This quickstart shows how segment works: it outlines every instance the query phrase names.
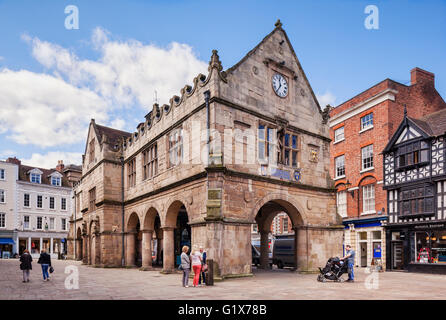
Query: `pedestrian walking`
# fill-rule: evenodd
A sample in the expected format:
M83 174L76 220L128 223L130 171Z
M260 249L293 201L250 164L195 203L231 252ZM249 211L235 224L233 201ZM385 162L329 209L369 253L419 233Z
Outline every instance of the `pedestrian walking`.
M42 249L41 252L38 262L40 265L41 263L43 277L43 281L49 281L49 279L48 268L51 267L51 258L49 254L47 254L45 249Z
M200 251L196 250L195 252L191 254L192 262L192 266L194 273L193 287L198 287L199 278L202 267L202 257Z
M202 266L199 278L199 286L205 286L206 284L206 277L207 265L206 260L207 254L204 250L203 246L200 246L200 251L202 258Z
M20 257L20 263L21 261L20 268L23 272L23 282L29 282L29 279L30 271L32 268L32 258L28 250L25 249L23 253Z
M183 276L182 283L183 287L189 288L188 287L188 281L191 268L191 263L190 258L188 255L189 247L187 246L183 246L182 248L181 261L181 268L183 272Z
M348 267L348 278L347 282L354 282L354 264L355 252L351 247L350 245L346 245L346 257L345 255L342 259L344 260L347 259Z

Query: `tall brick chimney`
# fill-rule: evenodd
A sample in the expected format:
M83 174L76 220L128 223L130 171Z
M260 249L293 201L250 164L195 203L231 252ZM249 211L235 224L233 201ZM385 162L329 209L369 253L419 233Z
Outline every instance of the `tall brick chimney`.
M58 172L62 172L62 171L64 168L63 160L58 160L58 165L57 163L56 169Z
M434 86L435 82L434 77L435 79L435 74L416 67L411 70L411 85L425 83L429 84L433 86Z
M9 157L6 161L6 162L11 163L18 165L21 165L21 161L15 157L13 158Z

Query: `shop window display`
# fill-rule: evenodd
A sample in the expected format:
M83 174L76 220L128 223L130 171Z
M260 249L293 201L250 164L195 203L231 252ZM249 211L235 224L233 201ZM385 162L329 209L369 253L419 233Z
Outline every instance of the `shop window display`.
M416 232L415 236L416 246L415 262L420 263L441 263L446 264L446 231L433 231L431 232Z
M435 263L441 263L446 264L446 231L440 231L438 232L433 232L430 237L432 250L432 262Z

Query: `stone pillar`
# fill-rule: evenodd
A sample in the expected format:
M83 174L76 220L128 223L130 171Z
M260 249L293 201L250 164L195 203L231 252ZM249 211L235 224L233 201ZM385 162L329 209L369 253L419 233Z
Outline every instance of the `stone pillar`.
M142 269L146 270L147 269L151 269L152 267L152 244L153 230L143 230L142 233Z
M88 249L87 244L88 240L87 236L83 236L82 251L82 260L84 264L88 264Z
M260 242L260 268L263 269L268 269L269 267L269 257L268 242L268 238L269 232L265 231L261 231L260 233L261 237Z
M39 248L41 252L43 245L43 239L44 238L40 237L40 247Z
M77 242L76 245L76 260L82 260L83 241L79 240L74 240Z
M164 227L163 230L163 272L166 273L171 273L174 271L175 267L174 258L175 260L174 253L174 228L170 227Z
M27 249L30 253L30 255L32 250L31 237L28 237L28 245Z
M130 267L135 266L135 252L136 232L128 232L126 235L126 266Z
M54 250L54 242L52 236L50 239L50 254L53 254Z

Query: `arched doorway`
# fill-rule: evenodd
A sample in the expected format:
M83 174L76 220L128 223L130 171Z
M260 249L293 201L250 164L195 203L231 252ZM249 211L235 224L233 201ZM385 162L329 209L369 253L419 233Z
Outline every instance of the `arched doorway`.
M303 220L297 208L288 201L280 199L273 199L264 202L257 212L255 219L257 228L253 228L251 235L252 243L251 258L254 265L261 269L277 269L290 268L294 270L298 268L298 238L299 226L303 225Z
M76 240L76 253L75 251L76 256L76 260L82 260L83 258L83 244L82 231L80 227L77 230L76 237L75 242Z
M180 258L182 247L186 245L191 249L191 228L189 224L189 220L186 208L182 202L178 201L174 201L169 207L167 211L165 226L163 228L163 272L172 272L176 266L180 265Z
M129 218L127 223L126 244L126 266L142 266L142 234L140 226L140 221L138 216L136 213L132 213Z
M100 231L99 220L97 219L92 221L91 220L90 227L89 248L90 265L99 265L100 263L101 252L100 251Z

